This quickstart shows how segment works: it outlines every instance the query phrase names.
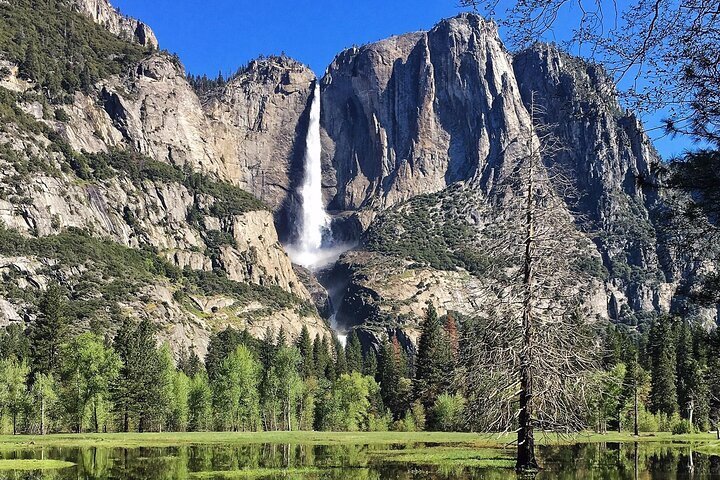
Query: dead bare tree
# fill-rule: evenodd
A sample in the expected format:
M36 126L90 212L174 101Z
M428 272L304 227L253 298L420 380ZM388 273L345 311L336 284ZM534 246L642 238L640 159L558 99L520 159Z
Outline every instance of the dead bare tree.
M525 154L509 167L493 188L497 202L489 207L495 216L482 229L480 244L485 254L495 258L497 267L487 274L492 278L494 300L487 303L492 307L480 312L477 319L466 327L463 340L463 386L471 401L471 419L476 426L486 431L517 431L517 471L522 472L537 470L534 431L536 427L557 432L577 431L585 426L589 395L588 375L595 370L596 338L588 324L585 301L594 283L584 261L593 250L588 240L576 229L565 200L570 196L570 183L541 161L559 148L551 134L537 130L535 121L538 113L533 94L530 107L531 119L527 131L519 141L524 143Z

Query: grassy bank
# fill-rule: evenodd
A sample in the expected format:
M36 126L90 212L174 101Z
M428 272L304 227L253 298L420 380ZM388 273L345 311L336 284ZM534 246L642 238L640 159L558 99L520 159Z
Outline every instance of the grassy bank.
M513 442L513 436L487 433L431 432L318 432L297 431L293 432L191 432L80 434L26 435L0 435L0 448L14 448L32 446L57 446L78 447L93 446L116 447L162 447L166 446L222 444L226 445L267 443L272 444L344 445L402 445L420 443L496 448L504 447ZM613 442L679 442L720 449L720 442L713 433L702 433L682 435L673 435L667 432L643 433L636 437L629 433L609 433L605 434L585 433L574 435L536 434L537 443L548 445Z
M0 448L14 448L32 446L54 446L81 447L92 446L115 447L157 447L187 445L201 445L222 444L226 445L267 443L276 444L339 445L367 444L372 445L396 445L413 443L460 444L478 447L495 447L505 445L510 437L499 438L496 434L486 434L434 432L317 432L297 431L295 432L183 432L151 433L73 434L0 436Z

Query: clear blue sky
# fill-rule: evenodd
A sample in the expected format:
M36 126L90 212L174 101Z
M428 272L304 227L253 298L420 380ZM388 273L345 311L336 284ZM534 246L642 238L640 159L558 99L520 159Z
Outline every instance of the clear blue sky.
M220 71L229 74L259 55L278 54L282 52L308 65L320 76L336 54L345 48L378 40L396 34L429 29L442 18L453 16L462 11L457 0L362 0L314 1L300 0L289 2L274 0L111 0L123 13L139 18L152 27L158 37L161 47L179 55L189 73L215 75ZM689 140L682 138L662 138L660 131L650 131L656 146L664 157L675 155L690 147ZM656 127L663 115L649 115L643 119L647 128ZM561 18L555 32L565 33ZM620 0L621 7L628 0Z

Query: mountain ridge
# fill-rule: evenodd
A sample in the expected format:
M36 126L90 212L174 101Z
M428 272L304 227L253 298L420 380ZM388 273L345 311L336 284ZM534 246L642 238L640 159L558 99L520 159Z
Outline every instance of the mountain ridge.
M589 303L598 318L634 324L639 317L673 311L696 316L704 322L715 322L719 312L694 306L683 292L697 272L659 233L663 200L638 182L659 159L637 119L621 110L612 90L596 67L542 44L511 56L500 39L494 23L468 13L440 21L433 29L396 36L340 52L320 79L305 65L283 56L255 60L217 88L196 92L179 60L145 39L144 43L94 12L109 5L105 0L79 0L87 17L128 41L149 47L141 60L84 88L68 91L65 103L54 103L36 92L33 82L23 77L22 66L6 61L10 73L1 78L6 127L0 132L1 157L6 166L0 215L5 225L30 238L57 238L76 228L134 250L146 251L185 273L173 279L160 271L156 292L133 290L126 313L156 318L175 346L203 348L210 333L226 325L243 325L260 337L267 328L285 328L292 337L309 324L313 335L332 333L316 310L328 316L330 297L345 327L358 327L366 344L376 344L393 331L410 350L426 301L433 301L441 314L472 315L482 305L487 286L482 277L483 252L471 251L485 204L495 200L493 189L523 153L518 141L529 127L528 91L536 91L547 112L540 120L572 149L545 162L566 165L574 174L575 187L587 194L584 203L566 205L576 230L595 244L587 249L588 267L602 277ZM319 278L338 282L324 294L313 275L294 268L282 247L294 239L310 99L317 80L322 94L323 195L334 218L335 237L361 242ZM19 287L51 281L63 282L71 299L79 284L72 276L38 274L28 264L49 262L7 252L1 269ZM6 290L2 306L5 321L32 320L32 302ZM418 238L415 224L424 224L418 208L434 214ZM245 209L247 191L266 205ZM424 251L407 251L416 239L425 238ZM106 288L104 280L96 284L89 297ZM579 217L590 216L593 225L584 228ZM82 268L95 271L90 258Z

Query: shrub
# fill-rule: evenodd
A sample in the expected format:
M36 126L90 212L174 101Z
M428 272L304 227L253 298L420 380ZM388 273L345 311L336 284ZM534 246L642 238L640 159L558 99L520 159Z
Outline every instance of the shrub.
M463 415L466 401L460 394L450 395L443 392L437 399L433 407L432 412L433 427L438 430L443 431L457 431L463 429Z
M55 109L54 114L56 120L62 122L66 122L70 121L70 117L69 116L64 109L60 108L56 108L58 109Z
M678 435L695 433L695 428L689 420L685 419L677 419L673 422L671 430L673 435Z

